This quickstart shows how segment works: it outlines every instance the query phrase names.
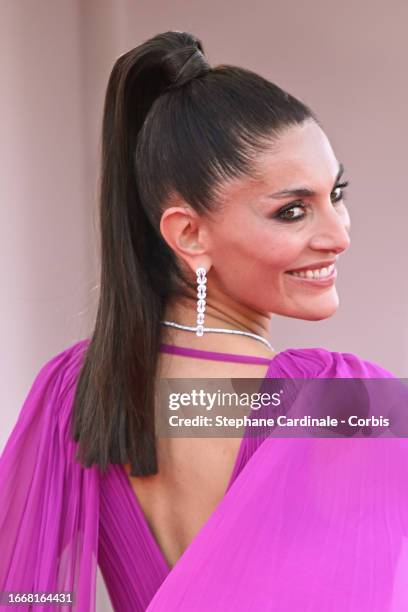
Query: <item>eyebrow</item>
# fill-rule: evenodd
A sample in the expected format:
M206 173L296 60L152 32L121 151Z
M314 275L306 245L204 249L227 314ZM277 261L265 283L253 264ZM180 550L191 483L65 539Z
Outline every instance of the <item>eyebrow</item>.
M301 197L312 197L316 195L316 192L305 187L298 187L300 188L288 189L282 190L268 195L268 197L273 198L281 198L290 196ZM344 171L344 167L342 163L339 163L338 172L335 181L334 188L338 182Z

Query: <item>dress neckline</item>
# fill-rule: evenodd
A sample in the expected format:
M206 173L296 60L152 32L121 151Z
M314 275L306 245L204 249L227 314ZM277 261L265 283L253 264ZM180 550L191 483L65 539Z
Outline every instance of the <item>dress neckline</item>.
M161 564L166 568L167 574L170 574L178 563L179 558L173 566L169 564L145 515L140 502L133 488L132 484L123 464L118 464L119 471L126 481L125 486L128 493L130 504L137 513L146 533L151 545L156 551ZM246 448L247 436L245 432L241 440L227 487L220 501L194 537L193 540L196 538L216 511L228 492L237 475L237 471ZM180 557L181 558L191 545L192 541L187 547Z
M272 359L245 355L239 355L228 353L208 351L183 347L162 343L159 351L171 353L216 360L239 361L242 359L245 363L257 363L270 364L262 380L267 379L272 368L282 355L289 353L290 349L286 349L278 353ZM168 575L171 573L177 564L178 559L173 567L169 565L147 519L127 473L123 464L118 464L119 472L125 482L125 486L129 499L129 503L138 517L150 542ZM248 449L248 433L249 427L246 425L238 450L226 489L220 501L206 521L200 528L193 540L195 539L218 509L236 478L239 472L238 469L241 463L242 458ZM190 543L182 554L190 547L192 543Z

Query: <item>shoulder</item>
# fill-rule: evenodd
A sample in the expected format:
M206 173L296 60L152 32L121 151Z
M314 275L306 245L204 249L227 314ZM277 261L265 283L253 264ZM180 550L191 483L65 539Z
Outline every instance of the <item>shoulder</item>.
M57 385L61 390L66 388L71 383L75 380L81 366L90 340L87 338L76 342L54 355L42 364L34 380L33 384L43 386L49 384Z
M63 373L72 368L80 364L89 344L90 340L87 338L76 342L54 355L43 364L39 370L38 375L45 376L54 372L57 373Z
M45 463L46 458L60 456L67 451L70 441L69 425L73 394L75 383L86 347L90 341L86 339L75 343L56 354L49 359L40 367L29 388L2 453L0 464L0 481L2 474L2 467L12 465L18 470L20 463L28 461L39 462L42 452Z
M371 360L364 359L353 353L333 351L329 349L321 347L315 347L311 348L291 348L287 349L281 353L279 363L280 368L285 371L287 376L312 377L333 377L380 378L395 378L395 375L376 362Z
M43 363L38 372L36 379L45 380L45 379L54 378L67 379L71 373L75 373L81 365L90 341L88 338L76 342L57 353Z
M67 347L53 356L41 365L31 384L18 418L18 426L25 425L43 420L44 423L59 420L65 416L68 417L75 384L90 339L83 339Z

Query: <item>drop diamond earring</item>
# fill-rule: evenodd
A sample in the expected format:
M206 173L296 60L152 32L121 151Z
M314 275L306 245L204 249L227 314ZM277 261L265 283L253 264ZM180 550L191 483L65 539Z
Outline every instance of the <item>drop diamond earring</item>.
M206 274L206 269L203 267L199 267L196 269L197 283L197 321L196 336L203 336L204 332L204 323L206 300L205 302L206 292L206 285L207 281Z

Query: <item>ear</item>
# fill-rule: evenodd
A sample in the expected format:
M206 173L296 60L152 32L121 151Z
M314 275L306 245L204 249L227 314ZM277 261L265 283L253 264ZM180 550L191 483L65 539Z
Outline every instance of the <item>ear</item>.
M210 236L203 219L197 212L187 205L180 204L166 209L161 217L160 226L160 231L164 239L176 254L180 258L186 263L191 270L195 271L200 266L204 266L208 271L211 267L212 261L209 253L210 245Z

